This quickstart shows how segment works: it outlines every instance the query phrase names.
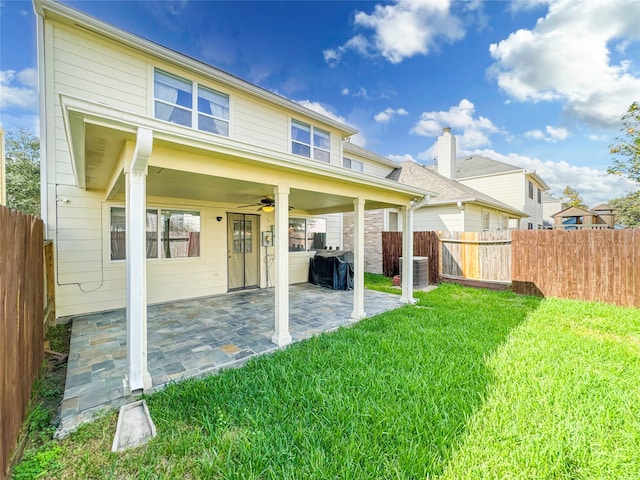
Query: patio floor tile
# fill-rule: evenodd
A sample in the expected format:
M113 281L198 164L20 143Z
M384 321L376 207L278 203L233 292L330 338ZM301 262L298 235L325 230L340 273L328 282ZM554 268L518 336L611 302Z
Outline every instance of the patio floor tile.
M215 372L225 368L243 365L249 358L279 349L271 340L274 330L274 289L262 289L148 306L147 313L148 368L153 384L152 390L162 389L168 382ZM74 317L65 391L60 413L61 420L56 436L61 437L93 418L95 414L109 408L117 408L136 399L123 395L123 381L127 372L126 350L126 310L120 309L112 311ZM308 284L290 286L290 333L294 342L352 323L353 292L332 290ZM400 307L400 296L366 290L365 295L365 311L370 316Z

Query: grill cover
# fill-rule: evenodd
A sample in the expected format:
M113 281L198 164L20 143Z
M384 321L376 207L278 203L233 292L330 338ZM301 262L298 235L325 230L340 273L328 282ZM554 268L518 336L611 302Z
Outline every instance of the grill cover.
M329 288L340 290L353 290L353 253L349 251L331 251L323 250L316 253L314 257L310 259L309 278L309 283L318 285Z

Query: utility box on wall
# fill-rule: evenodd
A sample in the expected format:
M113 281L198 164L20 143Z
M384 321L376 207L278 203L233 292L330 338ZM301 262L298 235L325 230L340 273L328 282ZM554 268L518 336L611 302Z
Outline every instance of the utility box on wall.
M414 256L413 259L413 288L423 288L429 286L429 258L421 256ZM399 267L400 275L402 277L402 271L403 259L401 256L399 260L400 264Z

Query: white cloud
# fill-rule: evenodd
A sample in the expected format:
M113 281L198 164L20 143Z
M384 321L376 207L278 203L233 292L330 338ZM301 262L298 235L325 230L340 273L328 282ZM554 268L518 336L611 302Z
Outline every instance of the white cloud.
M347 96L351 93L350 92L349 88L346 88L346 87L341 90L341 95L346 96Z
M358 11L354 18L355 27L367 31L369 35L361 34L355 35L343 45L323 52L325 61L332 66L340 62L346 52L351 51L368 56L380 55L391 63L398 63L415 55L427 55L442 42L453 42L464 37L465 33L461 20L450 12L450 0L399 0L389 5L376 5L372 14ZM469 3L465 8L481 8L479 3Z
M545 139L545 135L544 134L541 130L537 129L525 132L525 136L528 138L537 140L541 140Z
M0 109L17 109L21 110L32 111L37 108L38 97L36 88L37 84L37 74L33 68L21 70L19 73L14 70L8 70L0 71Z
M544 140L550 142L556 142L560 140L564 140L569 137L569 132L566 128L562 127L558 127L546 126L546 134L538 129L525 132L525 137L536 140Z
M379 123L386 123L390 121L393 117L397 116L401 116L408 115L408 113L405 109L401 108L397 109L388 108L381 112L380 112L374 116L374 120Z
M458 148L465 149L478 148L491 145L488 135L500 132L500 130L488 119L482 116L474 117L475 107L473 103L466 99L462 99L457 106L450 107L448 111L441 111L423 112L419 120L409 132L423 136L437 137L441 134L444 127L451 127L457 137ZM462 130L462 134L458 133Z
M321 114L339 122L353 126L356 126L351 122L348 123L345 118L335 113L320 103L308 100L298 100L297 103L317 113ZM360 132L350 138L351 142L360 146L365 147L367 142L363 134Z
M404 154L402 155L388 155L388 158L392 160L400 163L401 162L408 161L417 162L411 154Z
M461 155L480 155L534 171L549 185L551 193L557 196L561 196L562 190L568 185L577 190L586 203L592 207L615 198L619 198L637 189L637 185L632 181L589 167L580 167L572 165L564 161L544 161L536 158L532 158L513 153L505 155L490 149L476 150L457 152Z
M496 61L489 71L496 79L501 90L516 100L533 102L557 100L564 102L565 112L583 121L602 126L613 126L619 124L620 119L640 90L640 77L633 73L634 58L623 58L615 65L611 60L611 47L615 48L619 55L623 55L631 40L640 40L640 2L631 0L593 1L577 0L557 0L548 2L524 1L518 6L523 9L545 3L549 4L547 16L539 19L532 30L522 29L511 34L508 38L490 46L490 54Z

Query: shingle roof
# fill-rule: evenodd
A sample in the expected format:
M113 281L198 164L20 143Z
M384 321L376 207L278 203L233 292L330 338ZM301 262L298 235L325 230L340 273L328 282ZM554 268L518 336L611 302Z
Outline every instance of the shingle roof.
M476 155L468 157L456 159L456 178L464 178L513 171L523 170L522 168L485 157Z
M398 182L432 191L438 194L437 198L430 201L429 205L451 204L459 201L480 203L516 215L527 218L527 214L474 189L454 180L449 179L439 174L431 168L410 161L400 162L401 170L398 176Z

